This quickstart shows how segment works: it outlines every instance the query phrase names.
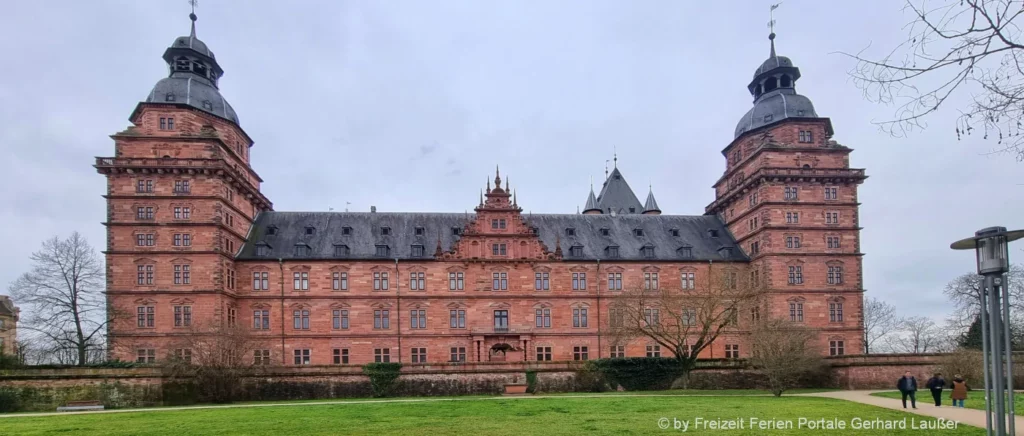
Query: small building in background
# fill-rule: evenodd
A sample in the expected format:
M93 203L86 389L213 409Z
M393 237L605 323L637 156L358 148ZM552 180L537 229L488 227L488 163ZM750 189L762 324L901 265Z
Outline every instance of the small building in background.
M7 354L15 354L14 345L15 347L17 336L17 324L19 317L20 310L14 304L12 300L8 296L0 295L0 352Z

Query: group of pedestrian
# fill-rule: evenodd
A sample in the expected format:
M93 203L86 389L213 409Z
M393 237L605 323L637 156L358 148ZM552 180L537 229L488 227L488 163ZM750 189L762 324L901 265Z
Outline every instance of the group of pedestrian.
M909 370L897 382L897 389L901 392L903 405L906 410L907 406L907 399L910 398L912 408L916 409L916 392L918 388L917 381ZM963 408L967 395L968 390L965 380L958 374L954 376L950 385L951 391L951 398L954 407L958 407ZM940 373L935 373L926 383L926 387L930 390L936 407L941 407L942 397L942 391L946 387L947 383Z

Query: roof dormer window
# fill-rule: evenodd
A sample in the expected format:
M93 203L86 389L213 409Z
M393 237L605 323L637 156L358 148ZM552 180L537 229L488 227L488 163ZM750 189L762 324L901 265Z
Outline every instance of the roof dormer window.
M414 235L417 236L423 236L425 233L425 229L422 227L415 227L414 231Z
M336 257L347 257L349 254L349 247L346 245L333 245L333 255Z
M278 227L274 226L268 226L266 230L266 234L269 236L273 236L277 234L278 230Z
M350 236L352 233L352 228L347 226L343 227L342 228L342 235L345 236Z
M691 258L693 257L692 252L692 247L688 246L682 246L684 247L680 247L677 251L681 257L686 258Z
M655 257L655 254L654 247L649 245L641 248L641 255L645 258L651 259Z
M305 226L305 235L309 236L314 235L315 232L315 228L311 226L307 226L306 228Z
M600 231L601 236L609 236L610 234L610 229L606 228L601 228Z
M680 236L680 232L679 229L670 229L670 232L671 236L675 237L679 237Z
M644 232L643 229L639 228L635 228L637 229L633 229L633 232L634 236L639 237L640 237L644 236Z
M461 231L462 229L458 227L452 227L451 230L453 235L457 236L461 235L462 232Z
M707 232L710 238L717 238L719 237L719 233L717 229L708 229L708 231Z
M271 247L267 243L261 242L256 245L256 256L264 257L270 255Z
M389 227L384 226L380 227L380 235L383 236L390 236L391 232L391 228Z
M311 246L304 244L296 244L294 248L294 255L297 257L308 257L311 253Z
M375 255L378 257L386 257L390 255L390 250L389 246L385 245L377 245L375 249Z
M583 257L583 248L584 247L576 245L578 246L574 246L570 247L570 256L573 257L580 258L578 257Z
M165 97L165 101L168 102L174 102L175 100L175 95L172 93L166 93Z
M619 247L615 245L610 246L606 247L605 251L606 253L606 257L611 258L618 258L619 256Z
M732 256L732 248L730 247L724 247L719 249L719 253L723 258L727 258Z
M575 230L575 228L569 227L570 228L566 228L565 231L566 236L574 236L576 235Z

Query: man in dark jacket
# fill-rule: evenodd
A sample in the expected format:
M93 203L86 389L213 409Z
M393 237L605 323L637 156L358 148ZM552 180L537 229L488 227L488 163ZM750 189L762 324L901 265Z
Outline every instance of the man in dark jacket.
M907 407L907 401L908 395L911 400L912 408L916 409L916 398L917 382L915 377L913 377L911 371L906 371L903 377L900 378L897 383L897 389L902 393L903 408Z
M926 387L930 390L934 400L936 407L941 407L941 399L942 391L946 383L944 379L942 378L940 373L935 373L926 383Z

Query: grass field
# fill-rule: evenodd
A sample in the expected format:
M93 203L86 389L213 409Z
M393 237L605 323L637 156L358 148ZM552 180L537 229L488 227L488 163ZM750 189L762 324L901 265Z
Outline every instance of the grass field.
M984 391L970 391L964 405L965 408L985 410ZM923 404L934 407L934 401L929 390L917 391L917 402L919 406ZM1015 414L1019 416L1024 416L1024 394L1020 393L1016 393L1014 398L1015 406ZM888 392L882 392L871 394L875 396L888 398L903 399L899 391L890 391ZM942 407L951 406L952 402L949 390L944 390L942 396Z
M658 428L660 419L685 421L691 425L688 433L734 435L766 434L764 430L729 430L695 429L695 418L732 420L738 418L748 424L751 417L789 421L796 427L801 417L811 420L837 418L849 424L853 418L868 420L922 420L927 418L839 400L809 397L744 397L737 394L717 397L680 395L637 397L601 394L594 397L567 395L543 398L510 399L501 397L444 399L405 399L395 403L351 401L341 404L306 402L283 406L153 411L36 417L13 417L0 419L0 434L45 435L56 434L101 435L168 434L180 435L289 434L317 435L338 434L385 434L500 435L651 434L680 432ZM767 432L774 435L823 434L878 434L897 435L923 434L921 430L815 430L806 428ZM945 435L981 435L983 430L961 425L956 430L940 431Z

